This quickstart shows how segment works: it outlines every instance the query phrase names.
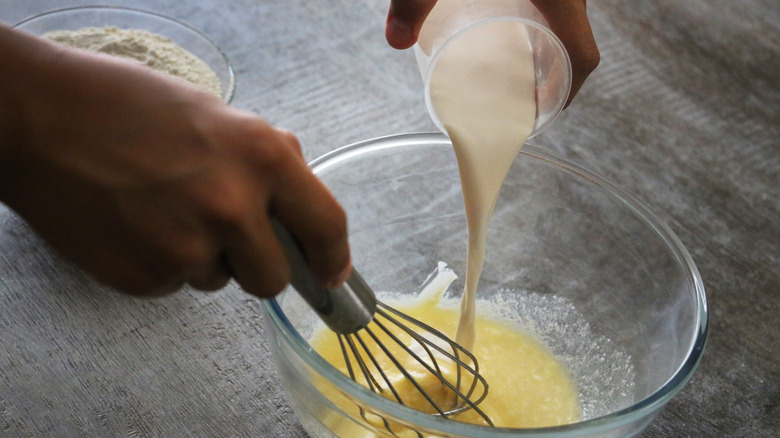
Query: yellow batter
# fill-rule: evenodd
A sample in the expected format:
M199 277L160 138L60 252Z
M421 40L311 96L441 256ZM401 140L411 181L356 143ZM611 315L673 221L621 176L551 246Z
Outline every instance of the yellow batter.
M478 316L476 320L476 342L472 352L479 362L480 372L490 385L487 397L479 406L498 427L527 428L550 426L572 423L580 420L581 410L577 393L564 368L541 343L506 324L497 322ZM456 331L459 314L457 308L446 308L439 303L443 289L433 295L423 293L420 298L410 303L393 303L393 307L427 323L451 337ZM314 334L310 342L313 348L329 362L347 374L347 369L337 337L333 332L324 328ZM404 403L422 411L432 412L427 403L398 371L390 377L404 398L411 397ZM426 390L441 403L452 398L452 394L430 378L420 374ZM324 388L323 392L338 405L360 418L356 405L332 389ZM460 421L484 425L484 420L471 410L450 418ZM393 353L406 363L405 367L415 372L414 360L402 353L399 346ZM385 358L385 363L380 364L383 370L393 371L394 367ZM414 343L405 337L404 343ZM392 344L383 338L385 345ZM392 394L386 393L387 397L392 399Z

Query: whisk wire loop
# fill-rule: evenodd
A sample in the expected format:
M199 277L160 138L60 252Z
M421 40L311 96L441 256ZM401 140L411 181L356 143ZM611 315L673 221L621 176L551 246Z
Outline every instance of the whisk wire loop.
M488 383L479 372L479 364L475 356L460 345L429 325L381 302L377 301L378 308L377 313L390 320L414 339L425 349L433 362L437 363L428 347L435 349L448 360L456 365L456 383L457 389L450 387L460 399L465 402L463 407L447 413L456 413L471 408L481 412L476 406L484 400L488 392ZM431 335L449 346L450 351L424 337L417 331L391 317L384 310L388 311L409 323L420 328L423 332ZM468 390L464 395L460 390L462 375L463 370L474 377ZM471 397L479 384L485 389L478 399L472 401ZM404 348L421 363L425 366L425 362L417 356L414 352ZM445 379L441 382L448 386L449 381ZM480 415L490 423L486 415ZM465 356L466 361L460 358L461 354Z
M467 368L472 374L478 373L466 363L459 358L459 349L455 348L455 344L450 341L446 338L438 336L438 332L420 321L398 311L390 307L385 306L379 301L378 305L383 307L402 318L406 321L419 326L447 344L451 349L451 351L447 351L434 342L431 342L416 331L405 325L380 309L378 313L385 318L389 320L406 333L420 345L426 352L438 375L442 373L431 347L443 355L449 360L456 364L456 387L460 389L462 377L462 367ZM428 364L411 351L408 352L424 366ZM476 385L476 380L474 380L467 395L471 395Z
M392 392L394 397L400 404L404 404L400 395L393 385L382 367L378 362L375 356L371 352L361 336L359 332L354 335L358 340L365 353L370 359L374 367L380 375L388 389ZM368 372L367 380L369 378L376 383L376 388L380 391L382 390L382 386L374 376L373 373ZM367 328L365 329L370 335L376 342L376 336Z
M471 353L436 329L377 300L377 306L374 317L370 324L354 333L338 335L339 341L349 377L356 382L364 381L369 390L390 397L400 404L409 406L376 356L381 353L403 377L435 412L434 414L445 418L472 409L489 425L493 425L491 419L477 406L487 396L488 384L480 374L478 361ZM446 406L434 398L419 380L421 370L425 370L435 381L439 388L446 388L451 403ZM395 356L401 353L411 360L414 369L419 369L416 377L402 360ZM447 377L444 364L453 369L454 376ZM411 345L400 337L408 335ZM393 433L383 417L386 429ZM465 375L469 375L470 383L465 382ZM361 406L361 416L366 415ZM395 350L392 343L401 349ZM479 396L472 400L475 393Z
M427 351L433 363L436 364L436 371L414 352L394 336L394 340L412 357L436 377L456 395L455 400L461 399L460 406L453 406L453 409L443 412L434 402L430 402L443 418L472 408L480 416L489 424L492 425L492 421L477 405L488 396L488 384L484 377L479 373L479 363L473 354L439 331L427 324L377 300L377 308L376 313L392 322L395 326L407 333ZM444 377L439 368L436 359L428 347L435 349L448 361L455 364L457 386ZM417 331L395 319L387 311L397 316L410 324L422 329L422 333L428 334L445 343L452 351L446 349L422 335ZM472 376L471 384L465 394L461 389L461 374L464 370ZM479 384L485 389L477 400L470 399ZM415 384L420 391L430 401L428 394ZM466 356L468 362L461 359L460 354ZM375 315L374 322L379 323Z
M398 360L370 329L364 329L369 333L377 344L393 363L396 367L403 375L423 396L438 413L438 414L446 417L447 415L431 397L420 384L402 364ZM383 324L375 318L374 323L378 326L395 342L403 346L402 341L391 331ZM421 360L414 352L407 350L414 358L430 372L434 374L434 370L426 363ZM456 392L456 389L443 378L439 380L447 385ZM405 404L400 399L399 404Z

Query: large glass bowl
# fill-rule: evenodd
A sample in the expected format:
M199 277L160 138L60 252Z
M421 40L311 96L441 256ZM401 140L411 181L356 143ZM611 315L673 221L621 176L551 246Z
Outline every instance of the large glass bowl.
M565 365L578 389L584 417L579 423L539 429L503 429L469 425L422 414L368 392L332 367L310 348L307 340L318 324L317 317L291 289L264 304L267 327L275 359L291 403L300 420L312 436L373 436L377 431L330 401L319 390L325 381L361 405L393 421L408 424L425 435L475 437L630 437L640 433L690 378L702 354L707 330L706 298L700 275L680 240L643 205L590 171L537 147L526 145L515 161L503 187L489 229L485 266L478 295L485 300L501 299L505 306L515 306L523 321ZM447 262L460 277L448 292L456 297L462 292L467 230L455 156L448 138L437 134L411 134L369 140L338 149L310 163L316 173L333 192L348 213L353 263L375 290L414 295L439 260Z
M203 61L214 71L221 83L221 98L228 103L232 101L235 90L235 77L233 68L227 56L211 38L192 26L181 21L153 12L130 8L111 6L79 6L45 12L28 18L18 23L14 27L32 34L39 36L51 31L68 30L77 30L88 27L115 27L123 29L136 29L143 30L166 37Z

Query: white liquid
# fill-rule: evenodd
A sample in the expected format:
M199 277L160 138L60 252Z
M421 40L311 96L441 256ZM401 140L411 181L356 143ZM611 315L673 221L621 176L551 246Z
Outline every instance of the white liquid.
M500 21L479 26L453 41L443 50L432 74L430 86L431 101L454 146L458 163L469 231L466 283L461 305L460 318L455 340L469 350L473 349L475 338L475 313L476 293L484 257L487 225L502 184L514 159L532 131L536 117L535 83L533 57L525 28L522 24L510 21Z

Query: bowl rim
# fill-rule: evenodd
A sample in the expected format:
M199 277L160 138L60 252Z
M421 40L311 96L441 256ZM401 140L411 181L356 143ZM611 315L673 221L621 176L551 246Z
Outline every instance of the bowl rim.
M213 39L197 28L190 24L181 20L156 12L133 7L106 5L81 5L54 9L35 14L21 20L11 26L15 29L35 21L41 19L65 13L93 11L107 11L121 13L131 13L143 16L147 16L182 27L195 34L204 40L215 49L224 63L227 71L228 81L226 85L225 91L221 97L225 103L230 104L233 100L235 96L236 86L235 70L230 59L225 52Z
M417 411L389 400L366 389L339 371L313 350L308 343L295 329L284 314L276 298L263 300L263 310L292 350L312 368L337 386L351 397L387 413L425 428L461 436L498 437L516 436L529 437L573 437L613 430L645 417L650 418L684 387L699 364L706 342L708 327L708 308L703 282L699 272L690 255L674 232L641 202L593 172L553 152L532 144L526 144L518 154L541 160L587 180L597 185L631 210L661 237L686 271L696 307L693 333L686 358L668 380L652 393L627 408L602 416L575 423L559 426L527 429L507 428L494 428L446 420ZM411 146L425 143L442 146L452 144L442 133L412 133L390 135L361 141L336 149L317 158L309 163L315 174L346 159L379 150Z

